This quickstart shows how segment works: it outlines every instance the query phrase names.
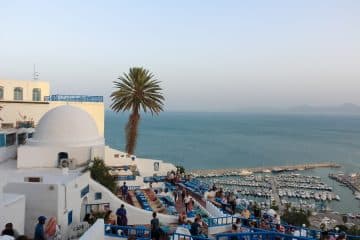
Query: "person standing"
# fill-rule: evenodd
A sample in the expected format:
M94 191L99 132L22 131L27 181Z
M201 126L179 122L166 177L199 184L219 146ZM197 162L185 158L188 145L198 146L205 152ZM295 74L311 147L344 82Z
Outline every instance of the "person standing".
M105 224L116 225L116 217L114 213L110 210L108 210L105 215L104 218L104 220Z
M188 193L184 199L185 209L186 213L188 213L189 209L190 200L191 200L189 196L189 195Z
M157 217L157 213L155 212L153 212L152 216L153 218L150 223L151 225L151 238L155 240L159 240L160 238L160 223L158 218Z
M13 228L13 224L12 223L8 223L5 225L5 229L2 231L1 235L5 235L15 237L13 238L17 238L19 235L17 231Z
M55 217L51 217L46 225L45 230L45 235L47 236L47 240L59 240L61 239L61 235L60 228Z
M183 187L181 194L182 198L182 202L185 203L186 191L185 187L184 189Z
M174 201L176 204L178 197L178 192L176 188L173 192Z
M116 212L117 218L117 225L122 226L127 226L127 213L125 208L123 204L122 204L120 208L119 209L118 208Z
M127 200L128 190L128 185L127 187L126 182L124 182L122 187L121 188L122 197L125 202Z
M190 228L190 232L192 236L197 236L201 234L201 224L200 226L201 219L197 217L196 216L194 223L192 223Z
M46 240L45 232L44 230L44 226L46 219L47 218L43 216L39 216L41 217L38 217L38 223L35 228L34 239L32 240Z

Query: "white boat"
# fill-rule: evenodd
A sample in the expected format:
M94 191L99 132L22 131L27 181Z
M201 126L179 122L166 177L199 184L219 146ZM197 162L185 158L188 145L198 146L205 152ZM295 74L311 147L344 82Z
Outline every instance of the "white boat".
M239 176L248 176L253 174L253 172L246 170L242 170L239 174Z

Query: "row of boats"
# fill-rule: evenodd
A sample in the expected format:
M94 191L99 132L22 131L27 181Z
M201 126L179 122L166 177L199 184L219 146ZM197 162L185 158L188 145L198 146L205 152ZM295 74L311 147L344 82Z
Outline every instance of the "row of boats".
M330 201L335 200L340 201L340 196L335 194L335 193L327 191L311 191L303 190L285 189L279 189L278 192L279 197L281 198L285 197L294 198L309 199L313 199L317 201Z
M235 186L261 188L266 188L271 189L271 183L269 182L261 181L263 182L257 181L251 181L239 179L215 179L211 182L216 185L220 185L229 186L227 185Z

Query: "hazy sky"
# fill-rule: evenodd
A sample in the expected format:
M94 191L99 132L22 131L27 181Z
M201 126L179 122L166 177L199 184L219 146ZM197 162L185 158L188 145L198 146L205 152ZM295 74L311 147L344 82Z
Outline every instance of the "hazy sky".
M330 105L346 102L360 103L360 1L302 0L229 1L225 0L138 1L134 0L124 1L32 1L0 0L0 79L31 79L34 62L40 73L40 79L51 81L52 93L105 95L108 104L113 81L131 66L141 66L151 69L162 82L168 110L217 111L227 111L261 107L284 107L303 104Z

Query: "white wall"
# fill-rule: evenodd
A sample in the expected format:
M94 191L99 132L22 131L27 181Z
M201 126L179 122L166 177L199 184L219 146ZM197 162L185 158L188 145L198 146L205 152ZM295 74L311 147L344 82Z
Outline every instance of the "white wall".
M8 183L4 188L4 192L21 194L25 195L26 200L25 209L25 234L28 236L33 236L34 232L35 225L37 224L37 218L42 215L48 217L57 216L58 193L58 189L57 185L50 184L34 183L27 183Z
M104 220L102 219L98 219L91 227L90 229L83 234L79 240L103 240L104 238Z
M12 223L14 227L14 229L18 231L20 235L24 233L25 213L25 196L23 195L5 194L0 194L0 226L2 230L4 226L7 223ZM2 200L6 198L10 198L13 200L9 201L4 201Z
M67 237L69 228L73 225L78 225L81 221L80 216L82 200L85 196L81 197L81 190L89 184L89 180L90 178L89 173L85 173L73 180L63 184L55 184L33 183L24 182L16 183L8 183L4 188L4 192L11 193L16 193L25 195L26 199L26 209L25 220L26 224L25 229L25 234L28 236L33 236L35 226L37 222L37 218L42 215L48 218L52 217L56 217L59 225L61 226L62 233L62 237ZM68 222L68 213L72 210L73 218L72 216L73 222L69 227Z
M11 145L13 146L4 147L0 147L0 162L4 161L8 159L15 159L17 155L17 145Z
M106 146L105 151L105 156L104 160L106 165L109 166L117 166L132 165L136 165L142 177L153 176L155 173L159 176L164 176L169 172L173 170L176 171L176 166L170 163L165 163L161 160L146 159L140 158L137 157L134 161L129 157L126 156L126 153L120 151ZM159 163L159 171L154 171L154 165L155 161ZM119 157L115 159L115 155L119 155Z
M58 211L58 215L59 223L61 226L63 232L62 237L68 236L69 231L71 227L80 223L82 219L80 218L81 212L81 206L83 199L88 195L81 197L81 190L89 184L89 180L90 178L89 173L85 173L72 181L69 181L68 183L60 185L59 184L58 206L57 204ZM68 215L71 210L72 212L72 218L73 222L69 227L68 222Z
M20 168L49 168L49 167L53 168L58 166L58 152L67 152L69 158L75 159L78 165L86 164L85 163L90 160L91 156L91 147L72 147L50 146L41 146L23 145L18 148L18 152L17 167Z
M123 203L127 211L128 224L149 224L152 218L152 212L141 209L128 204L121 200L105 187L90 178L90 186L89 203L110 203L110 208L114 213ZM177 216L166 215L162 214L158 214L158 217L161 223L166 224L172 223L176 223L178 220ZM96 192L102 192L102 200L94 200L94 196Z

